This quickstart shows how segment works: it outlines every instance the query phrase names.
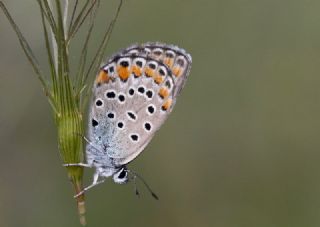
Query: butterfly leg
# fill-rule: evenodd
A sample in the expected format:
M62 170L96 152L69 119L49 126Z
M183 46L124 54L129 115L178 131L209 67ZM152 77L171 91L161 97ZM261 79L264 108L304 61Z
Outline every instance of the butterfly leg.
M87 143L98 151L101 151L101 149L96 146L95 145L95 144L91 142L88 138L81 134L77 133L74 133L82 137Z
M94 175L92 184L86 187L79 193L74 196L74 198L76 198L83 194L90 189L95 186L104 182L105 180L105 179L98 181L99 176L99 172L97 170L96 173Z
M79 167L86 167L90 168L93 166L91 164L83 163L66 163L68 164L63 164L64 167L76 166Z

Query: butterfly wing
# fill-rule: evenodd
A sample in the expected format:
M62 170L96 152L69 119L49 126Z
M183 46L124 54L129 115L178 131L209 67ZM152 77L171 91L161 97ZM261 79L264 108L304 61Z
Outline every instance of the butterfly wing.
M157 42L150 42L140 45L136 44L129 47L122 52L123 54L140 55L144 55L164 64L170 69L173 76L174 84L175 84L175 88L173 92L173 96L176 97L180 92L183 87L190 72L191 68L192 59L190 54L188 54L185 50L174 45L169 45Z
M89 139L100 148L98 149L87 148L87 152L98 152L97 150L101 149L100 155L104 161L106 156L112 161L114 165L123 165L133 160L136 156L140 154L153 137L155 133L162 125L170 113L190 71L191 57L183 50L177 47L156 43L149 43L141 45L134 45L114 56L101 69L94 84L92 108L90 114Z

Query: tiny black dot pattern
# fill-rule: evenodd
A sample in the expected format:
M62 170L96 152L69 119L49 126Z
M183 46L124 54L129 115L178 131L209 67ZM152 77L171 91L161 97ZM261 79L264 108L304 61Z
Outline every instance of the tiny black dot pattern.
M92 119L92 126L95 127L99 124L98 121L97 121L94 119Z
M151 124L147 122L144 124L145 129L148 131L152 130L151 129Z
M92 111L90 112L89 125L95 139L100 136L101 140L101 144L108 144L108 146L120 145L124 149L138 149L157 131L173 107L176 96L180 91L189 70L189 64L192 60L183 51L180 53L178 48L172 48L156 44L152 45L147 44L130 47L119 53L112 58L101 69L106 71L106 74L101 73L97 75L96 84L101 83L99 88L95 89L92 101ZM115 176L120 179L127 178L129 173L122 169ZM127 156L128 160L131 158Z
M118 96L118 98L120 102L124 102L125 100L125 96L121 94Z
M136 120L137 117L136 116L133 112L129 111L128 113L127 111L127 114L129 117L130 118L133 120Z
M139 137L137 134L134 134L130 136L133 141L138 141Z
M174 56L173 53L169 52L167 52L166 55L166 57L171 58L175 57Z
M130 88L129 91L129 95L132 95L130 96L134 95L134 91L135 92L133 88Z
M106 97L111 99L116 97L116 96L115 92L111 91L110 91L106 93Z
M170 89L171 88L171 84L169 80L168 79L165 83L166 86Z
M177 62L177 64L181 66L182 67L183 67L185 62L181 59L178 59Z
M142 67L143 63L140 61L136 61L136 65L139 65L137 66Z
M162 69L160 69L159 72L160 75L164 76L165 75L165 71Z
M118 122L118 125L117 123L118 128L122 129L124 127L124 123L122 122Z
M143 87L139 87L138 90L139 93L143 94L145 92L145 88Z
M123 67L128 67L129 65L128 61L123 61L119 63L121 64L120 65Z
M156 111L155 110L154 106L151 105L147 107L148 112L151 114L152 114Z
M96 102L96 106L102 106L103 104L102 100L98 99Z
M153 94L152 90L148 90L146 93L146 95L148 98L152 98Z
M115 118L115 114L113 113L108 113L107 116L108 118L113 119Z
M157 66L153 63L150 63L149 66L151 69L155 69L156 67Z

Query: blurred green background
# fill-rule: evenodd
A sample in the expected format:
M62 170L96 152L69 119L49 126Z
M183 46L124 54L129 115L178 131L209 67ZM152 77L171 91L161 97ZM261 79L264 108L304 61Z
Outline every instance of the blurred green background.
M110 181L89 191L86 198L88 226L157 226L278 227L313 227L320 226L320 88L320 1L314 0L266 0L262 1L250 0L165 0L161 1L139 0L126 0L110 42L107 55L136 42L159 41L176 44L188 50L193 55L193 66L189 80L172 114L142 155L129 166L140 173L160 196L160 201L154 201L142 185L139 186L142 195L139 200L133 193L133 185L116 185ZM79 226L72 188L62 167L57 147L56 134L51 110L37 80L20 47L16 37L4 16L0 13L0 205L0 226ZM45 64L46 58L38 7L35 1L5 0L6 4L40 59ZM100 18L110 19L115 11L117 0L103 2L100 11ZM107 21L100 19L95 35L96 46L102 35ZM92 170L86 170L85 183L91 183Z

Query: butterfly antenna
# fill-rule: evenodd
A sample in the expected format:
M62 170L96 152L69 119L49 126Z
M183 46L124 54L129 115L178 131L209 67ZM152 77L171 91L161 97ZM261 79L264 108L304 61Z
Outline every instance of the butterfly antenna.
M136 182L136 175L133 175L132 180L133 180L134 188L134 189L136 196L140 197L140 193L139 193Z
M140 175L135 172L131 170L127 170L134 176L133 181L134 179L135 189L136 195L140 196L139 195L139 192L138 192L136 184L135 179L138 178L141 180L148 190L154 199L159 200L159 197L154 193L150 187L146 182Z

